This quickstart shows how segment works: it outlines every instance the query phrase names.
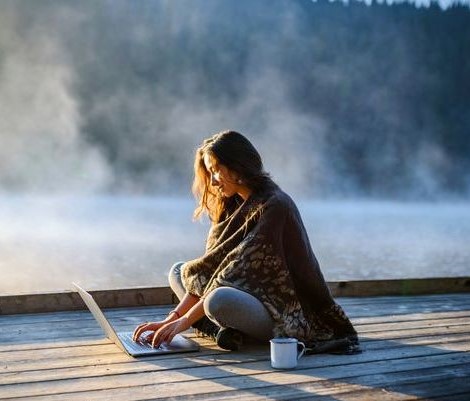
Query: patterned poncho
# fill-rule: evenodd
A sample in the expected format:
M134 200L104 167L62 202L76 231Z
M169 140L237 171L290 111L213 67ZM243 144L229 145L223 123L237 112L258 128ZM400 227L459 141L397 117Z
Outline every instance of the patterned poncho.
M321 341L350 336L356 336L356 332L342 309L332 298L312 249L298 210L292 199L276 186L262 194L253 195L241 204L221 222L213 224L208 236L205 254L200 258L186 262L182 275L184 286L189 293L203 297L216 288L222 286L230 286L246 292L258 298L268 310L276 324L273 335L294 337L311 345Z

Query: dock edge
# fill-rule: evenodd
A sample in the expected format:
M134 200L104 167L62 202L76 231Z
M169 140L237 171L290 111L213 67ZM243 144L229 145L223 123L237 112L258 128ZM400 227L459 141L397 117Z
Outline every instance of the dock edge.
M334 297L356 297L442 294L449 293L465 293L470 292L470 277L445 277L443 278L395 279L379 280L343 281L332 281L327 283ZM63 292L22 294L14 295L0 295L0 314L4 315L15 314L53 312L87 309L77 292L69 291ZM135 307L176 304L177 298L169 287L136 287L133 288L90 291L97 303L103 308Z

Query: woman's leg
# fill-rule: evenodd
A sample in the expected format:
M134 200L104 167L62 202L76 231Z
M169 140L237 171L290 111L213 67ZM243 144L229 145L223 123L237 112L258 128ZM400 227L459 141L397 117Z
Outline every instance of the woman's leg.
M255 297L243 291L230 287L219 287L212 291L204 300L204 309L207 316L221 327L230 327L261 341L266 341L272 338L274 323L269 313L262 303Z
M181 278L181 272L184 267L184 262L176 262L171 268L168 275L169 282L170 286L173 291L177 296L179 300L182 300L186 292L186 291Z
M261 302L255 297L243 291L230 287L219 287L210 293L206 298L204 302L204 309L206 314L217 326L234 328L252 337L263 341L271 339L274 323L269 313ZM181 272L184 267L184 262L177 262L171 268L169 274L169 285L180 300L184 297L186 291L182 282L181 276Z

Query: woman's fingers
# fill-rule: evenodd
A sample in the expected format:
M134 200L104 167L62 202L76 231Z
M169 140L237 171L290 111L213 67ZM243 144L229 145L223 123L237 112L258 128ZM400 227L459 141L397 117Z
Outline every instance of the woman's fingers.
M153 348L158 347L159 347L161 343L162 331L163 329L164 331L165 327L164 325L163 327L156 331L151 337L152 337L151 341L151 345Z
M157 329L153 335L152 343L152 347L158 347L164 342L170 343L175 335L189 328L190 327L189 320L185 317L176 320L168 323Z
M152 330L152 331L157 329L159 327L158 324L149 322L145 322L145 323L140 324L135 330L132 337L133 341L137 341L141 335L142 334L146 331Z
M169 343L177 333L176 331L175 333L174 325L166 325L161 328L154 333L153 336L152 343L152 347L158 347L164 342Z
M133 333L132 337L133 341L138 341L141 335L147 331L150 331L154 332L144 337L146 342L151 343L152 347L157 347L161 345L161 343L165 342L169 343L173 339L175 335L189 328L190 327L189 322L186 318L181 318L171 322L166 323L160 322L146 322L141 324L137 327Z
M143 331L141 330L149 323L145 322L147 323L143 323L137 326L133 333L132 337L133 341L137 341L138 337L139 338Z

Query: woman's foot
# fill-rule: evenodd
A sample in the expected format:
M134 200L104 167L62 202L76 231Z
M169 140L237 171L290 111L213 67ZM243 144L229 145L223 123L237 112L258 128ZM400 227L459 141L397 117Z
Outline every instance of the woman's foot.
M221 327L210 320L207 316L203 316L203 317L191 325L195 329L195 333L197 337L209 337L215 341L216 336L220 328Z
M235 329L231 328L220 328L216 336L216 342L219 347L226 350L237 351L241 346L243 342L243 337L241 332Z
M213 322L205 316L199 320L192 325L195 330L196 335L199 337L208 337L215 341L220 348L227 350L235 351L239 349L242 344L243 340L242 333L235 329L231 328L222 328Z

